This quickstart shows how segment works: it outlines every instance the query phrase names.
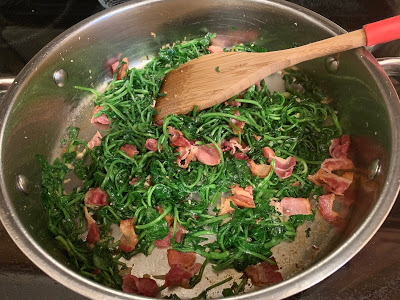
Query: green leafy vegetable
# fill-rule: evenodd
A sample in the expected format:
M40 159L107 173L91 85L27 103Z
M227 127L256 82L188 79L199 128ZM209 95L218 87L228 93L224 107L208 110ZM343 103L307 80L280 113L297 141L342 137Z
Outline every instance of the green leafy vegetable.
M72 127L68 128L69 138L63 155L50 164L41 156L37 156L42 164L42 201L48 213L48 227L77 270L86 277L114 288L121 288L122 280L118 273L121 257L128 259L138 253L150 254L156 241L166 237L170 229L164 217L168 214L174 217L174 234L178 223L187 230L180 244L171 238L172 247L182 252L193 252L205 256L207 263L211 263L216 271L231 268L241 271L248 266L263 261L274 263L271 259L271 248L284 240L293 240L298 226L306 220L313 220L314 215L285 218L279 215L269 203L271 198L319 196L323 191L307 180L307 176L314 173L327 156L330 140L340 135L341 129L336 116L331 107L320 102L325 96L319 87L299 71L287 70L284 78L288 92L285 96L277 92L271 93L264 81L230 100L242 103L238 108L221 104L202 111L195 110L187 115L170 115L165 118L163 126L156 126L153 122L155 111L152 105L157 97L162 96L159 92L162 79L169 71L190 60L209 53L207 49L213 36L208 33L205 37L166 47L142 69L129 69L126 77L118 81L115 75L103 95L89 88L77 87L95 94L95 104L104 107L99 114L105 114L111 121L110 129L102 135L101 145L89 151L85 142L78 139L79 129ZM252 175L245 160L235 159L228 151L222 154L221 164L209 166L197 161L192 161L187 169L180 168L176 162L176 148L170 145L167 125L181 130L186 138L199 144L217 144L236 136L231 126L231 118L245 121L244 132L238 135L239 141L251 147L247 155L257 163L267 163L261 152L262 147L271 147L279 157L295 156L297 164L291 177L284 180L278 178L274 172L262 179ZM87 226L83 211L85 194L92 187L99 187L107 193L109 205L94 209L89 209L100 230L101 238L91 250L81 237ZM234 208L234 213L219 216L219 197L230 190L235 183L244 188L249 184L253 189L255 208ZM118 241L109 235L111 225L135 217L135 228L139 242L131 253L117 252ZM82 180L82 185L65 194L64 182L72 173ZM234 51L263 52L267 50L254 44L235 45ZM139 153L130 158L120 147L126 144L134 145ZM242 280L234 289L224 290L224 295L237 295L243 288L246 281ZM158 140L158 151L150 151L144 146L148 138ZM202 272L191 280L190 285L194 287L201 279ZM326 125L328 117L334 121L334 126ZM300 84L305 91L295 89L294 83ZM202 299L212 286L197 297ZM215 241L209 242L207 236L215 236ZM163 214L156 210L158 206L163 208ZM129 182L134 178L138 178L134 185ZM298 181L300 185L292 185Z

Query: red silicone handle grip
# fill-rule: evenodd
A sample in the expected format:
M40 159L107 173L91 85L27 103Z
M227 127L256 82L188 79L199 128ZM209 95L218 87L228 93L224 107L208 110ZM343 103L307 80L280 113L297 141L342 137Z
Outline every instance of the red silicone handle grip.
M400 38L400 15L386 19L376 22L368 24L363 26L366 36L367 41L365 46L369 46L387 42L395 40Z

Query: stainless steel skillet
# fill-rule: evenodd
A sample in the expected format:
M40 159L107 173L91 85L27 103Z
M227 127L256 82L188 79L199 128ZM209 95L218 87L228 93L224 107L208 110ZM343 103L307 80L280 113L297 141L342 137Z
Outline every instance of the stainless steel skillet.
M77 275L68 265L63 254L56 250L54 242L47 231L45 217L39 201L40 185L40 167L34 156L42 152L49 159L57 155L60 137L69 124L84 124L90 110L81 99L83 95L74 89L74 85L100 86L109 75L104 65L107 59L120 53L138 64L142 56L155 53L156 49L165 43L191 36L198 36L207 31L215 32L228 39L242 41L255 39L273 49L289 48L293 42L303 44L343 32L341 28L320 16L297 6L281 1L202 1L198 3L174 0L170 1L146 1L135 4L126 4L94 16L78 24L47 45L20 73L1 102L1 191L0 214L5 227L18 245L37 265L54 278L77 292L92 298L111 297L134 297L98 285ZM303 271L295 269L295 265L299 260L290 263L296 275L278 285L242 296L280 298L289 296L314 284L329 275L351 258L369 239L380 226L391 207L398 191L399 171L394 167L398 165L399 137L398 128L400 111L398 99L388 79L371 55L364 48L341 55L339 59L339 70L327 69L325 58L301 66L325 86L335 100L335 104L342 115L341 122L356 140L360 158L357 166L368 174L369 168L379 159L381 171L374 179L369 179L360 186L358 201L346 229L332 240L328 240L310 260L301 259ZM68 77L61 76L63 84L54 84L54 72L63 69ZM90 136L90 129L84 127L83 132ZM333 65L331 57L327 65Z

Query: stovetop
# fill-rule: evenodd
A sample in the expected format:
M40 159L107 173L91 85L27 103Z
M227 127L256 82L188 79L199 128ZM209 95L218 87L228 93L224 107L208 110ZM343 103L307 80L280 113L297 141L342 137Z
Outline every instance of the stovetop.
M1 0L0 5L0 77L16 75L31 58L44 46L63 31L87 17L105 9L99 2L113 4L124 0L91 0L87 1L69 0ZM290 300L328 299L400 299L400 256L397 252L400 246L400 202L397 201L385 222L368 244L351 260L331 276L305 291L291 297ZM0 299L83 299L85 298L66 288L49 277L34 265L17 247L0 223ZM360 28L364 24L395 15L400 14L400 0L292 0L292 2L308 8L330 19L349 31ZM377 57L400 56L400 42L392 42L375 48L373 54Z

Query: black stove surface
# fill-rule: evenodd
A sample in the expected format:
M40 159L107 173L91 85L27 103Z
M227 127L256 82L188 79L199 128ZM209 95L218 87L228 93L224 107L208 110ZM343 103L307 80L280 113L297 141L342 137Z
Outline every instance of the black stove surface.
M105 8L96 0L81 1L73 0L0 0L0 77L17 75L26 63L44 46L62 32L83 19ZM400 299L400 256L397 252L400 246L400 203L398 200L388 217L380 229L366 246L349 262L328 278L305 291L291 297L290 300L299 299ZM85 298L66 288L49 277L34 265L17 247L0 223L0 299L83 299ZM395 15L400 14L400 0L292 0L292 2L308 8L330 19L349 31L360 28L364 24ZM392 42L374 49L375 57L400 56L400 42Z

